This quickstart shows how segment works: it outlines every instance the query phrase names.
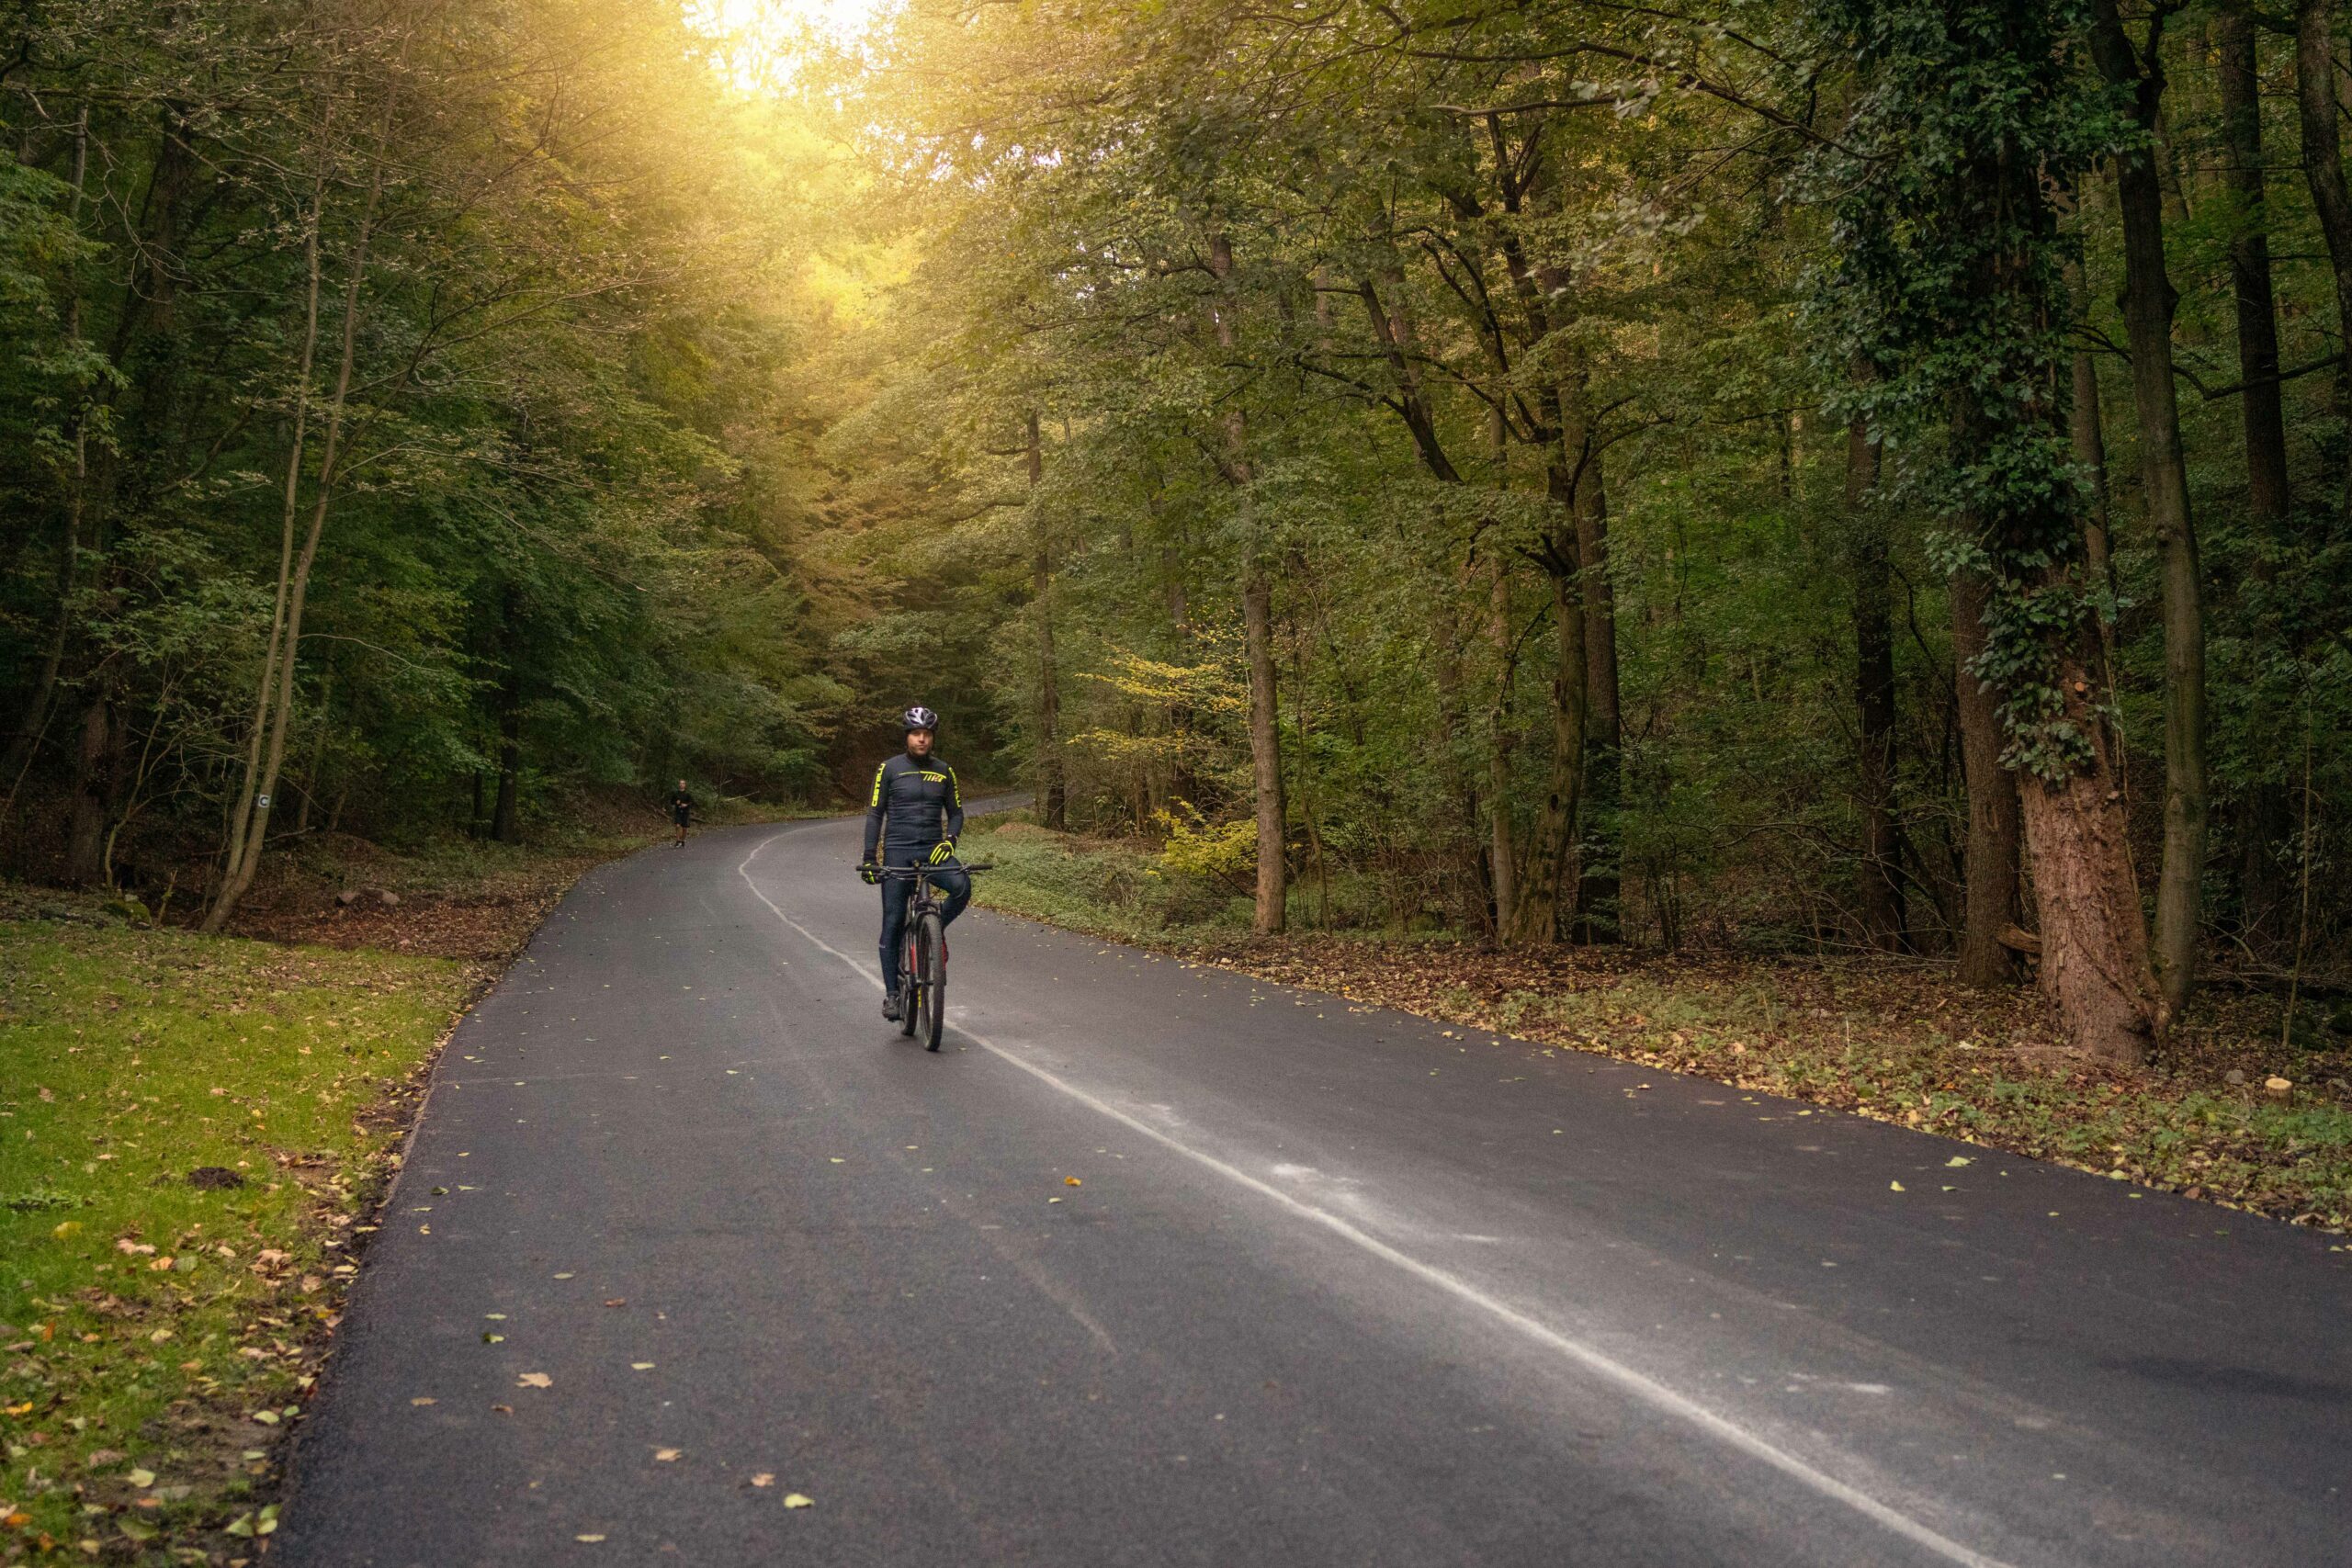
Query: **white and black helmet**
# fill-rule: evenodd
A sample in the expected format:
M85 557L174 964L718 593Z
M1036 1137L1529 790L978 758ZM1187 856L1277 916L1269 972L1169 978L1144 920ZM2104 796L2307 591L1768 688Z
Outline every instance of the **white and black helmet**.
M902 732L910 732L918 729L936 732L939 726L939 715L926 706L917 705L908 708L902 716Z

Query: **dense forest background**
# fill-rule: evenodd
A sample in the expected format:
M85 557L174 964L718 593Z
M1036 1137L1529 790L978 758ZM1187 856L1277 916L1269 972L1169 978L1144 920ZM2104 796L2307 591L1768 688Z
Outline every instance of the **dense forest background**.
M909 699L942 708L960 767L1035 783L1047 825L1160 842L1173 907L1286 926L1451 931L1508 943L1622 942L1912 955L1992 986L2036 973L2077 1046L2117 1060L2143 1056L2205 982L2323 984L2348 964L2344 816L2352 806L2352 197L2342 159L2346 37L2328 0L2125 6L2117 0L1745 0L1681 8L1581 4L910 3L849 37L754 14L734 33L663 0L96 3L19 8L0 42L0 690L7 868L38 878L191 889L216 925L288 834L516 833L589 785L823 799L891 740L888 715Z

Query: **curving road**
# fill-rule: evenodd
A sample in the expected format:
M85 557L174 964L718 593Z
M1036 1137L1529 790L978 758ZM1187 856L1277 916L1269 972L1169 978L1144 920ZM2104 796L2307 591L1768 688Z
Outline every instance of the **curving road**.
M929 1056L878 1018L875 895L854 880L854 821L712 831L592 873L454 1037L302 1438L274 1562L301 1564L1204 1564L1220 1568L1464 1564L2340 1565L2352 1558L2352 1260L2326 1237L1983 1150L1613 1062L1441 1027L975 911L955 929L950 1043Z

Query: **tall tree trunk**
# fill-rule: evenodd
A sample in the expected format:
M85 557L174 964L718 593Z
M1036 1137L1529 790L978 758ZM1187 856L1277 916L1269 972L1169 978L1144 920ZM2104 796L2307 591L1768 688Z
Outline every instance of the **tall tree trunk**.
M1043 468L1039 415L1032 409L1025 414L1025 467L1033 516L1033 592L1039 660L1039 691L1036 760L1039 798L1046 828L1058 832L1067 829L1067 795L1058 734L1059 697L1055 649L1052 592L1053 576L1047 524L1036 512Z
M70 803L64 880L73 886L96 885L103 878L105 840L111 791L110 766L114 728L111 694L102 687L85 707L77 745L74 784Z
M500 715L500 744L497 784L492 810L491 837L501 843L519 843L519 776L522 750L521 738L523 707L518 676L510 670L502 697Z
M277 661L277 686L274 700L265 689L259 710L267 717L268 737L257 786L239 804L247 822L242 832L242 852L233 856L221 888L203 922L203 931L217 933L252 882L266 842L267 817L284 757L295 692L295 680L307 590L334 494L356 347L360 303L373 228L383 187L392 107L388 98L377 137L369 186L352 245L344 293L339 361L335 386L328 404L315 494L306 536L286 583L282 654Z
M1272 584L1262 543L1245 528L1243 548L1250 554L1242 583L1253 779L1256 865L1253 930L1259 935L1281 934L1286 927L1286 817L1280 743L1278 697L1272 644ZM1210 236L1210 269L1221 287L1211 311L1218 345L1229 355L1238 347L1232 276L1234 262L1229 235L1220 231ZM1254 479L1243 412L1238 404L1228 408L1223 421L1226 475L1246 510Z
M2166 677L2164 694L2165 783L2162 864L2157 890L2154 959L2162 997L2176 1013L2193 989L2199 938L2208 810L2205 751L2206 690L2201 572L2181 445L2171 336L2177 297L2165 269L2162 193L2153 144L2121 151L2114 159L2126 263L2123 304L2138 423L2144 515L2160 550ZM2132 89L2138 123L2154 138L2164 84L2156 54L2162 17L2153 22L2145 55L2135 50L2120 17L2117 0L2096 0L2094 51L2109 83Z
M1257 856L1253 931L1258 935L1282 934L1286 925L1286 813L1279 738L1275 661L1272 648L1271 580L1263 565L1253 565L1245 579L1243 592Z
M1517 883L1512 756L1514 738L1510 710L1515 656L1510 623L1510 589L1507 565L1498 544L1487 550L1486 569L1487 578L1487 636L1497 671L1487 728L1488 803L1490 879L1498 938L1511 930ZM1508 429L1502 411L1497 407L1489 415L1489 441L1496 489L1508 487Z
M261 790L260 779L273 698L279 678L279 663L285 656L286 612L292 581L312 376L319 325L322 282L320 243L328 152L322 140L310 209L304 230L305 270L305 320L295 379L294 405L281 502L281 546L271 620L251 719L239 793L232 804L224 869L224 890L244 861L247 838L254 831Z
M1891 607L1891 581L1884 511L1873 502L1881 457L1865 418L1858 414L1849 421L1844 505L1854 535L1852 616L1857 655L1857 697L1859 718L1858 795L1862 820L1862 859L1860 895L1866 942L1883 952L1905 952L1910 945L1905 894L1900 872L1901 848L1893 795L1896 715Z
M2238 210L2231 256L2238 338L2242 421L2246 455L2249 512L2258 536L2252 570L2264 581L2274 576L2275 547L2282 541L2291 498L2278 372L2279 357L2271 263L2267 243L2267 186L2263 163L2258 35L2248 0L2223 0L2215 31L2226 156L2225 179ZM2240 924L2248 937L2258 937L2270 914L2285 904L2291 888L2272 846L2286 836L2291 821L2284 782L2257 777L2248 784L2240 815Z
M2339 351L2352 342L2352 189L2348 189L2343 164L2333 55L2331 0L2301 0L2297 8L2297 84L2302 162L2315 212L2331 263L2336 306ZM2336 410L2340 417L2352 423L2352 397L2346 393L2352 381L2352 356L2338 367ZM2335 444L2340 464L2346 444L2347 433L2338 431ZM2340 494L2334 499L2340 509L2352 511L2352 498Z
M2014 980L2017 959L2000 936L2017 919L2021 826L2018 781L2001 761L2005 743L1996 698L1971 668L1986 645L1983 616L1987 592L1984 583L1972 572L1956 573L1951 582L1955 697L1969 823L1962 855L1964 899L1957 969L1962 983L1981 987L2003 986Z
M2290 501L2271 262L2267 243L2267 185L2264 174L2257 36L2248 0L2224 0L2215 29L2226 157L2223 175L2237 211L2230 257L2237 329L2240 379L2244 386L2240 404L2248 477L2249 511L2267 529L2284 520Z
M1552 750L1544 793L1531 836L1524 872L1516 894L1508 940L1517 946L1544 946L1557 942L1574 854L1574 833L1584 773L1582 753L1588 731L1586 650L1580 563L1577 560L1573 518L1566 516L1569 483L1565 470L1555 470L1555 488L1565 516L1548 545L1548 567L1553 592L1557 665L1551 689Z
M2097 753L2090 764L2072 770L2061 784L2022 778L2018 785L2041 919L2042 985L2066 1022L2073 1047L2102 1060L2136 1065L2161 1032L2167 1013L2154 982L2126 833L2126 820L2112 786L2114 771L2106 728L2087 697L2095 691L2089 661L2078 652L2057 666L2061 689L2072 693L2067 712Z
M1623 722L1613 587L1609 575L1609 511L1598 432L1592 428L1586 378L1581 371L1563 379L1565 433L1572 431L1580 452L1569 454L1575 465L1575 518L1581 572L1581 603L1585 639L1586 731L1577 867L1576 929L1579 942L1613 942L1621 935Z

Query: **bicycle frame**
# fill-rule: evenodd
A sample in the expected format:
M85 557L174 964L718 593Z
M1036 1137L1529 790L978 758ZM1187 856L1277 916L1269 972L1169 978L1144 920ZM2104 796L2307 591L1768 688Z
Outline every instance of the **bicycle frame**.
M912 880L916 885L905 914L899 957L899 1021L902 1034L924 1033L928 1051L939 1051L944 1025L946 955L944 931L944 907L934 889L934 879L949 872L967 874L991 869L988 864L946 863L880 868L876 880Z

